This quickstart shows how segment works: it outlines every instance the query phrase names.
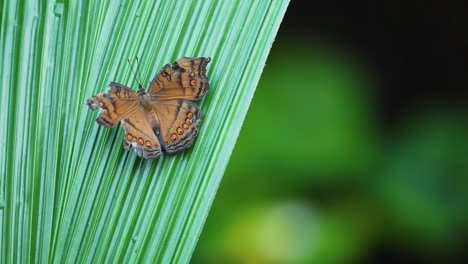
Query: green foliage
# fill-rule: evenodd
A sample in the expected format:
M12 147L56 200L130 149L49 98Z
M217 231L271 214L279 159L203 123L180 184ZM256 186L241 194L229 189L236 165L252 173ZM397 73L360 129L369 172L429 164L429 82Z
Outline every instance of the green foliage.
M0 261L9 263L84 262L106 263L121 262L188 262L192 254L230 156L288 1L143 1L24 1L4 1L1 8L0 49L1 94L0 133ZM121 147L123 132L120 128L106 129L94 123L97 113L91 111L84 105L87 98L106 89L109 81L136 86L126 59L140 57L140 69L144 84L166 63L175 61L179 56L211 56L213 61L207 66L212 88L200 104L204 114L199 136L191 150L176 156L167 156L155 161L141 160Z

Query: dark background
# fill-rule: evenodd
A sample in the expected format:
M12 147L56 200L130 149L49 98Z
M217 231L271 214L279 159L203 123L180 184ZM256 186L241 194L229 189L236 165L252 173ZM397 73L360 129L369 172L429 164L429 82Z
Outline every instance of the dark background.
M194 263L348 263L462 263L468 260L468 192L467 55L467 7L462 1L291 1L273 47L233 154L193 258Z
M293 32L312 41L315 35L323 35L355 51L365 58L374 70L379 79L375 85L376 106L383 126L391 125L392 121L405 114L412 105L418 104L426 98L431 98L450 103L467 103L467 61L466 50L468 46L467 5L461 1L312 1L308 2L292 1L287 12L279 36Z

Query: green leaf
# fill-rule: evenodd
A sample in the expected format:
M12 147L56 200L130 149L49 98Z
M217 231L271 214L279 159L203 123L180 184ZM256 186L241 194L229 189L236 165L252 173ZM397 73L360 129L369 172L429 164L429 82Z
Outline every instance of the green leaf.
M270 49L289 1L219 1L215 0L193 1L11 1L2 1L0 37L1 108L0 117L0 259L2 263L90 262L94 263L135 262L165 263L189 261L228 162ZM162 66L182 56L210 56L213 60L208 66L208 75L211 81L210 90L200 105L204 114L199 135L193 147L184 153L155 160L142 160L133 153L124 151L121 145L123 130L119 128L106 129L95 123L98 112L91 112L85 104L86 99L97 93L105 91L110 80L136 87L127 59L137 57L140 61L142 81L146 84Z

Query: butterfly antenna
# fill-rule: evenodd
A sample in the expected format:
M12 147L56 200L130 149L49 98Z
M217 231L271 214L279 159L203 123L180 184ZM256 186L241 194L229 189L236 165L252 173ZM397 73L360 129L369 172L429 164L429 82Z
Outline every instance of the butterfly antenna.
M129 64L131 70L134 76L134 80L136 80L137 76L133 70L133 65L131 63L129 57L127 60Z
M137 65L137 69L139 80L139 89L140 87L143 88L141 78L140 64L138 58L139 57L135 57Z

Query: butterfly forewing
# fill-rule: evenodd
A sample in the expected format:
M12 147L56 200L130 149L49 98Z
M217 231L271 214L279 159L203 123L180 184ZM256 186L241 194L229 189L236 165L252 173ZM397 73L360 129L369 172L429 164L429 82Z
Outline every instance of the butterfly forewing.
M93 111L99 107L103 109L102 113L98 117L96 120L98 124L109 128L114 126L123 118L128 115L132 113L140 107L138 100L138 94L129 88L123 85L115 83L110 83L109 85L111 88L105 93L101 93L96 95L92 97L87 100L87 104Z
M166 64L160 72L155 76L148 89L148 93L150 96L160 100L184 99L191 100L200 100L206 93L208 91L209 85L208 79L206 75L206 65L212 60L208 57L200 57L196 58L182 57L177 60L173 65Z

